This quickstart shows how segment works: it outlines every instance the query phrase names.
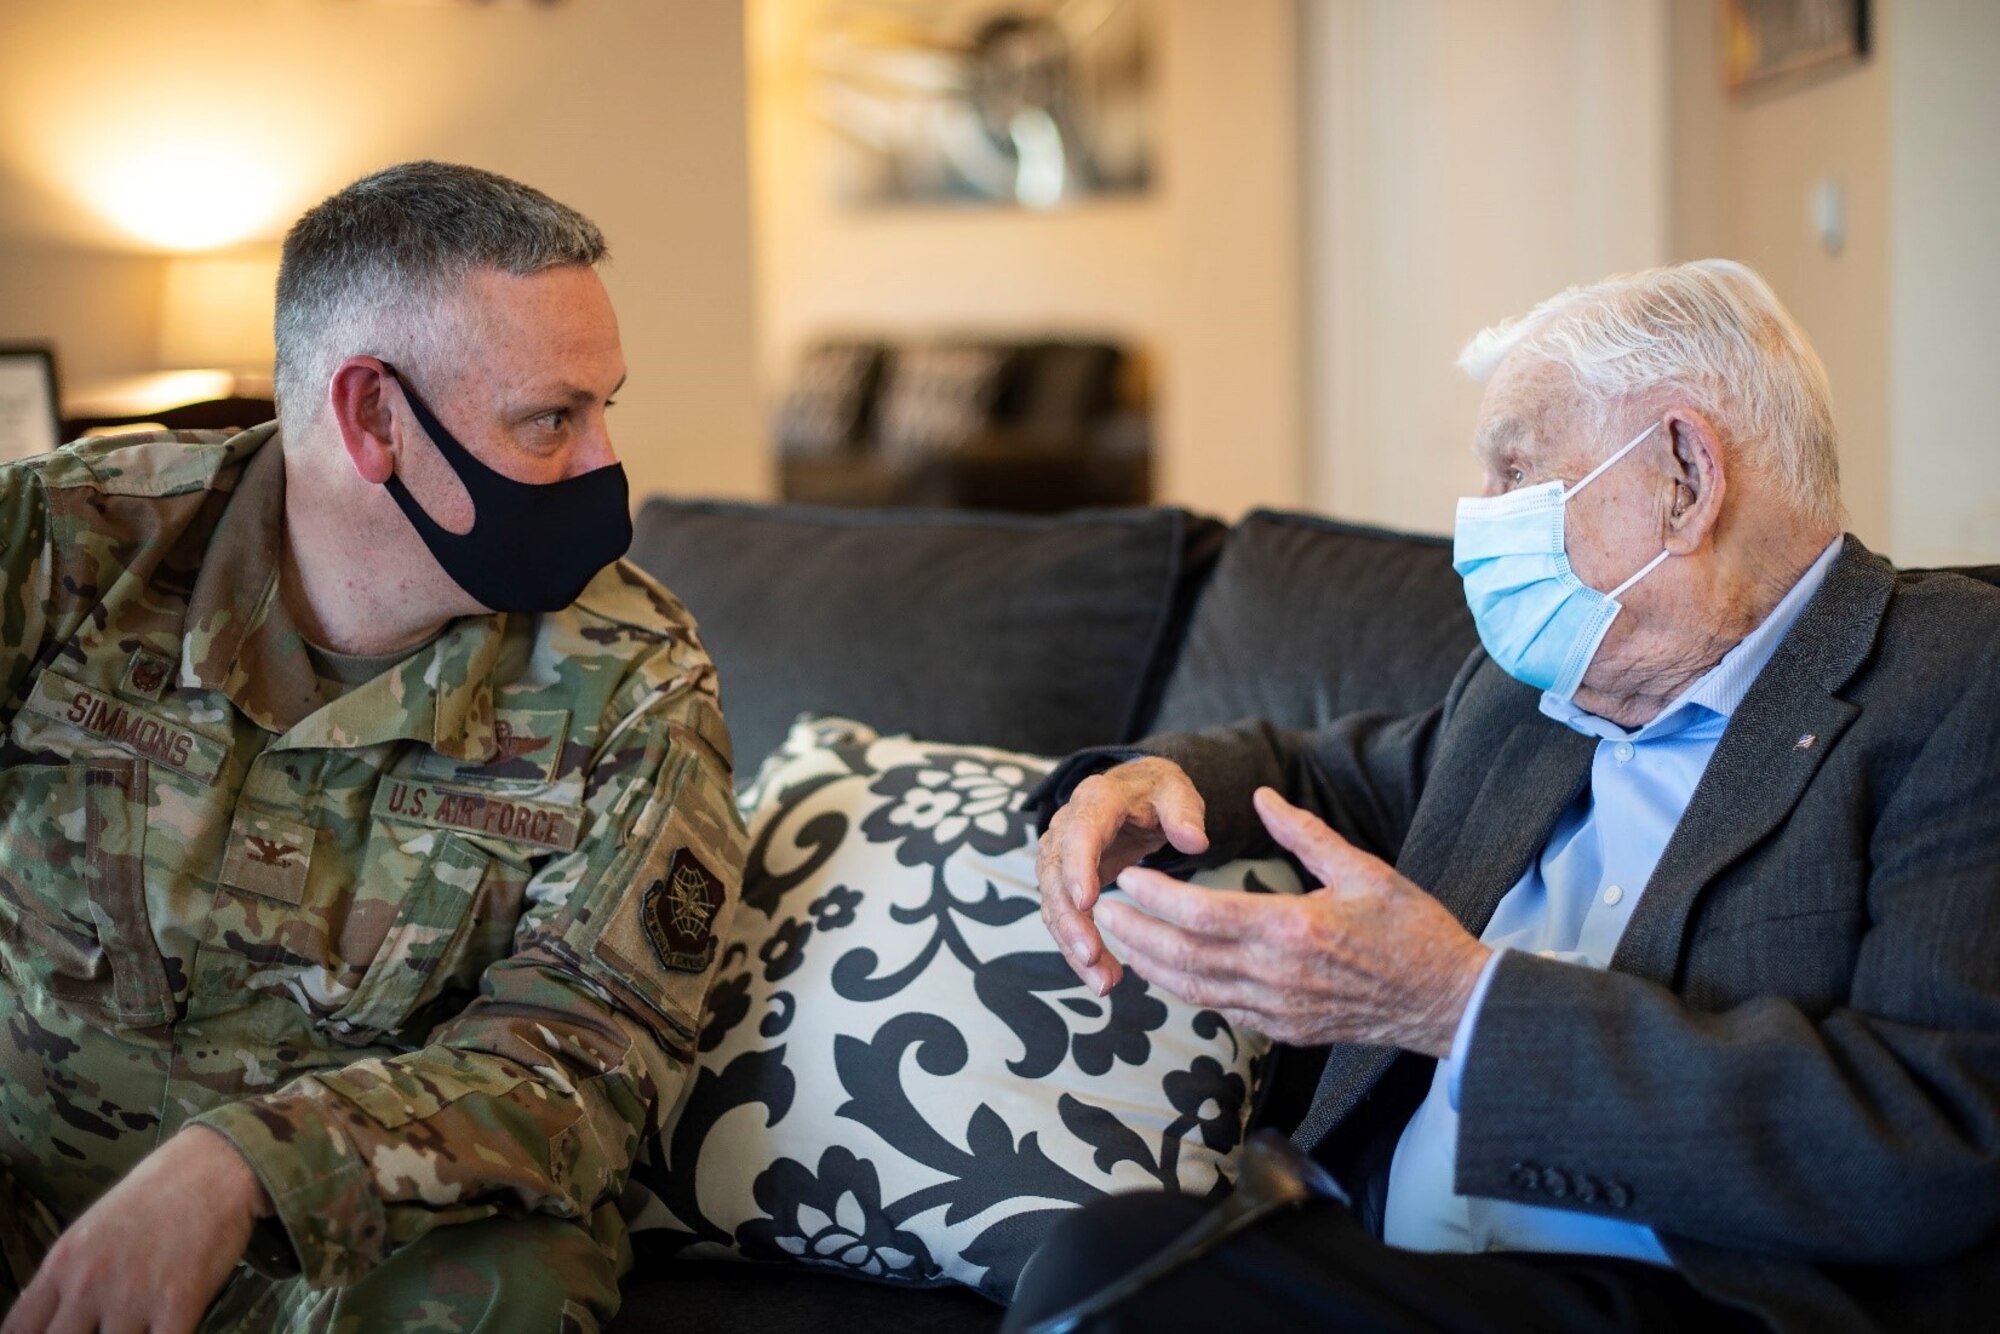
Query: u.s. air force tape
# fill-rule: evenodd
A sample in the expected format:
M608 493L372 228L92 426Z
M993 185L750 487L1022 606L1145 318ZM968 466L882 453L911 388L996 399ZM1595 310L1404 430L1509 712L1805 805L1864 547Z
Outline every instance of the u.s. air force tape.
M582 809L523 800L458 784L390 777L380 781L371 810L372 817L460 831L566 852L574 849L579 839Z

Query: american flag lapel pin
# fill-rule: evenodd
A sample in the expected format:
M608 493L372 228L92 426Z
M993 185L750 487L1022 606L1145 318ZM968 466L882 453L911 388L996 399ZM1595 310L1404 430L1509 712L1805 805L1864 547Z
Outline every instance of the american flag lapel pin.
M1817 736L1813 733L1807 733L1800 736L1794 744L1796 750L1804 751L1810 749L1816 744Z

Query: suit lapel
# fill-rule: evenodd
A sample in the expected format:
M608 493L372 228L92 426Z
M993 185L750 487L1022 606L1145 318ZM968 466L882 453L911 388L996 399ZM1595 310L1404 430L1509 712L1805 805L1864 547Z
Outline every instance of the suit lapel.
M1484 776L1480 791L1452 842L1445 870L1428 888L1476 936L1482 934L1502 898L1518 882L1588 780L1596 741L1544 717L1538 712L1517 722Z
M1475 935L1480 935L1503 897L1526 870L1588 778L1595 741L1534 713L1518 718L1484 773L1478 791L1462 821L1446 815L1428 837L1414 836L1400 868L1405 876L1426 887ZM1309 1151L1344 1117L1400 1054L1396 1049L1343 1044L1331 1048L1310 1111L1292 1138ZM1454 775L1440 774L1432 781L1449 785ZM1445 870L1434 875L1429 869L1441 862Z
M1653 873L1609 966L1668 985L1678 970L1685 929L1696 902L1716 877L1784 822L1841 733L1859 713L1858 707L1836 696L1871 652L1894 582L1893 568L1849 536L1823 584L1739 705Z
M1623 935L1610 967L1671 983L1689 914L1707 884L1784 821L1837 738L1860 710L1836 696L1870 654L1896 578L1892 567L1849 534L1824 583L1740 704ZM1454 820L1449 787L1472 776L1453 772L1481 751L1476 744L1441 763L1422 804L1446 812L1439 820L1418 819L1400 869L1435 893L1473 934L1482 933L1501 899L1520 878L1588 777L1596 741L1536 715L1518 717L1484 773L1462 820ZM1400 1054L1395 1049L1344 1045L1332 1047L1311 1108L1292 1138L1310 1151L1351 1111ZM1452 728L1496 730L1506 722L1462 715Z

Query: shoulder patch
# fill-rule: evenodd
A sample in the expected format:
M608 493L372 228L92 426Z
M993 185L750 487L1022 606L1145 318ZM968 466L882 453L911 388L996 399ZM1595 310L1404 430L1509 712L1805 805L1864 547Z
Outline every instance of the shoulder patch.
M640 914L649 944L663 967L684 972L706 971L718 947L713 930L716 916L726 900L726 891L720 878L701 862L690 847L683 846L674 853L663 874L646 888Z

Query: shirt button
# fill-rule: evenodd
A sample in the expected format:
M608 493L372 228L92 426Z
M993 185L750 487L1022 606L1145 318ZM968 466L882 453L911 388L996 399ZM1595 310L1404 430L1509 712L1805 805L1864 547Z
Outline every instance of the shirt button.
M1634 757L1635 747L1629 742L1619 742L1614 748L1614 754L1617 762L1622 765L1628 762Z
M1615 906L1622 900L1623 894L1622 887L1614 884L1605 890L1602 897L1605 905L1610 906Z

